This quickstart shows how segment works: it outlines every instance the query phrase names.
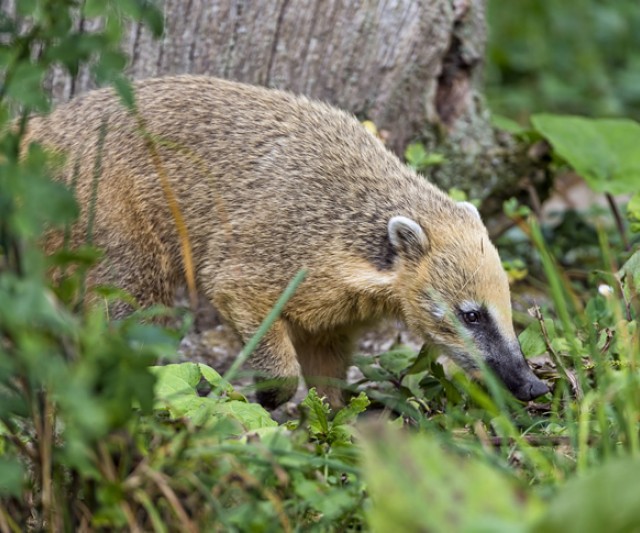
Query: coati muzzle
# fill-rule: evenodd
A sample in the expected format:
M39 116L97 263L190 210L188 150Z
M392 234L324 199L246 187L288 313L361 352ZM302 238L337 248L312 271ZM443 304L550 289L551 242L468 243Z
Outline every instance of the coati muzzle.
M549 392L549 387L533 373L524 357L520 346L517 340L506 338L498 326L493 314L484 306L474 306L471 310L464 308L459 310L458 317L472 337L475 344L487 365L498 377L512 394L521 401L530 401Z
M530 401L549 392L549 387L532 372L518 345L517 349L512 349L512 353L508 356L504 357L488 357L487 362L489 367L500 379L511 393L518 399L522 401Z

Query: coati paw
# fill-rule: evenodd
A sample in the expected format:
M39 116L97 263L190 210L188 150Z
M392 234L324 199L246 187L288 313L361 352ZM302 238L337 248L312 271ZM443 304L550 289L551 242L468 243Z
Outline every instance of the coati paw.
M272 410L293 398L297 390L298 384L298 378L289 377L291 378L256 378L255 381L257 388L256 396L259 403L267 409Z

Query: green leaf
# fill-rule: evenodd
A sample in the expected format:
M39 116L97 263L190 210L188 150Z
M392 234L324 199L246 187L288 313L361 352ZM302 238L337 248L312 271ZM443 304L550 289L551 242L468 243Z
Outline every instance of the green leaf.
M164 28L164 15L161 9L152 5L148 1L144 1L144 6L142 16L143 21L152 33L153 37L158 38L163 34Z
M309 426L311 434L318 434L327 435L329 431L329 423L330 409L328 404L323 398L319 397L315 388L311 388L308 392L307 397L301 402L301 406L307 407L309 414Z
M149 29L154 37L158 37L162 34L164 21L163 14L161 10L148 0L119 0L118 5L125 15L135 20L142 21Z
M183 363L152 367L151 370L157 379L155 387L155 393L158 400L164 405L174 405L185 398L198 398L196 387L202 378L202 374L197 363Z
M355 420L358 415L366 410L366 408L370 405L370 401L364 392L362 392L356 397L352 397L349 402L349 404L337 412L332 422L333 426L343 425L350 421Z
M36 0L21 0L16 3L17 12L21 15L26 16L32 15L36 9L37 4Z
M36 64L23 62L18 65L12 75L9 82L6 86L6 95L22 105L41 111L46 111L48 107L48 102L43 91L42 86L45 70L43 66Z
M130 81L123 76L118 76L113 80L114 86L124 105L129 109L134 109L135 105L135 96L133 88Z
M429 166L441 164L445 161L445 157L443 155L435 153L428 153L422 143L416 142L410 144L405 151L405 158L409 166L416 170L420 170Z
M101 0L86 0L83 4L83 15L88 18L92 18L100 16L105 14L109 11L110 7L108 3Z
M272 428L278 426L277 422L273 420L269 412L265 410L262 406L256 403L251 403L243 401L232 400L224 402L217 402L212 412L217 416L231 417L241 423L245 431L251 431L266 428ZM205 400L211 400L209 397Z
M94 65L93 70L97 80L100 83L106 83L118 77L118 75L125 67L127 62L127 58L125 54L118 50L103 50L99 57L98 62ZM121 85L118 89L122 89Z
M638 250L629 258L620 270L618 274L620 279L631 278L636 289L640 288L640 250Z
M324 484L302 479L294 485L295 492L305 503L320 513L323 519L329 521L337 518L346 510L353 505L352 500L353 496L348 491L341 487L337 489Z
M631 223L631 229L633 232L640 233L640 192L636 192L631 198L627 206L627 216Z
M419 168L421 163L427 156L426 151L424 147L421 143L412 143L405 149L405 158L409 166L413 167L415 169Z
M377 382L386 382L393 378L393 375L376 364L374 358L367 356L358 356L354 359L356 364L367 380Z
M407 371L414 363L417 357L415 351L405 346L402 346L380 355L379 360L380 366L384 369L397 376L398 376Z
M493 127L497 129L505 131L514 135L521 135L527 133L528 130L521 125L517 122L505 116L496 113L492 113L491 118L491 122Z
M153 367L152 370L157 378L156 389L156 408L167 409L174 418L187 417L193 420L196 425L203 425L220 418L232 419L239 423L239 433L267 427L273 427L278 425L261 405L249 403L243 400L231 399L227 396L217 397L201 397L197 391L197 386L203 379L223 392L230 394L234 392L230 384L223 379L215 370L205 365L193 363L183 363Z
M448 189L447 193L451 198L453 200L457 202L461 202L466 201L468 200L468 196L466 192L463 190L453 187Z
M424 344L421 348L414 362L405 374L409 375L418 374L427 371L431 366L434 361L436 361L440 353L440 349L436 347L426 344Z
M217 371L210 367L201 363L198 366L202 376L209 384L226 392L229 393L235 392L231 384L222 377Z
M10 495L18 498L22 496L22 487L25 477L25 471L23 465L18 460L7 457L0 457L0 495Z
M82 246L72 249L62 249L58 250L53 254L48 257L48 263L52 266L65 266L70 264L74 264L87 267L92 266L98 262L103 255L102 250L91 246Z
M595 191L615 194L636 193L640 188L640 124L630 119L589 119L584 117L543 114L531 116L531 121L536 130L548 140L557 154L577 171Z
M579 477L569 480L553 499L548 511L532 530L535 532L561 531L565 533L587 533L636 531L640 520L640 492L637 487L640 476L640 459L622 459L607 463L603 466L594 468L583 477Z
M525 330L521 332L518 338L520 344L523 352L526 357L534 357L543 354L547 349L541 332L540 325L537 321L530 324Z
M135 348L143 348L148 352L153 353L156 358L168 358L175 357L180 340L180 336L175 332L155 324L147 324L130 321L124 329L123 336L129 345Z

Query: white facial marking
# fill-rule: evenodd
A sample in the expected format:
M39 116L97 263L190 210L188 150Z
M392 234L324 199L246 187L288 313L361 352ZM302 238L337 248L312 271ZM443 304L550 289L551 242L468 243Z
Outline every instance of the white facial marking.
M430 311L433 317L440 320L444 318L446 314L447 310L446 306L442 305L437 305L434 307L430 307Z
M459 306L460 310L465 313L473 311L477 311L481 309L481 305L474 301L463 301Z

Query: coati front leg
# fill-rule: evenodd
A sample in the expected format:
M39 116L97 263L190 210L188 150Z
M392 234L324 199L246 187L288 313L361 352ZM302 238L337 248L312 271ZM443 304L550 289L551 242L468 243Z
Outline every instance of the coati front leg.
M283 319L277 319L269 330L261 339L257 347L250 356L251 366L256 372L254 379L257 386L256 396L260 404L269 409L273 409L290 400L296 393L299 379L300 369L296 356L296 352L289 335L287 325Z
M286 321L279 317L261 339L249 359L250 365L256 372L254 379L257 385L257 399L265 408L274 409L292 398L297 390L300 371L295 349L291 340ZM210 298L213 304L223 317L238 333L245 344L249 342L258 329L262 321L268 314L267 309L263 313L251 306L257 299L245 294L235 286L232 290L216 290Z
M351 362L351 357L354 341L354 335L348 331L325 331L311 334L297 329L294 335L294 343L304 378L308 387L315 387L320 397L324 396L334 410L341 408L344 404L344 398L343 389L346 382L347 370Z

